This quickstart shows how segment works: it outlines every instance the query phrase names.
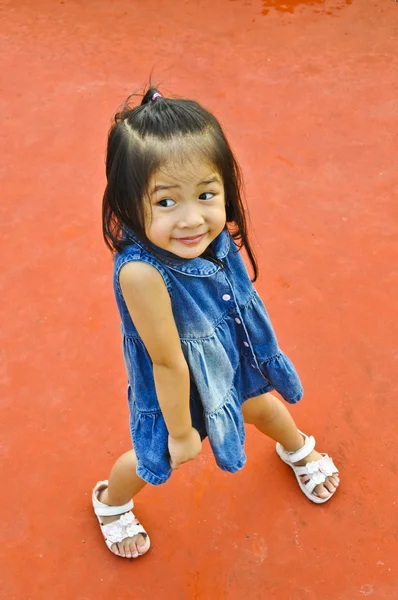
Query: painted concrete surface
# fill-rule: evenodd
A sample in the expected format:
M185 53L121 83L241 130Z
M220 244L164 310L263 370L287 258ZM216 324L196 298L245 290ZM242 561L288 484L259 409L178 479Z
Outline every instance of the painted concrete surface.
M136 597L177 600L327 600L398 600L398 493L396 436L398 413L398 208L398 4L392 0L269 1L263 0L88 1L10 0L2 6L1 161L1 388L1 598L8 600L124 600ZM310 504L298 489L290 471L275 458L274 445L250 429L247 434L248 466L234 477L217 470L207 444L200 458L177 472L167 486L143 490L135 509L151 535L153 546L148 556L133 562L112 557L104 545L90 506L90 489L130 444L118 321L111 284L111 258L101 241L100 206L104 182L104 144L112 113L127 94L143 85L152 69L164 92L194 97L216 112L225 127L243 168L261 274L258 286L272 317L283 349L293 358L306 387L305 399L292 411L300 427L316 436L319 449L329 451L341 468L342 485L333 501L323 507Z

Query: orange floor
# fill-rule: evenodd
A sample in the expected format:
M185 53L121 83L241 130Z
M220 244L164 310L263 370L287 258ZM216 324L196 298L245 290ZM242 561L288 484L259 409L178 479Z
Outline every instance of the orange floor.
M8 0L1 15L3 58L1 99L2 185L1 269L2 283L1 458L1 600L123 600L141 598L168 600L328 600L398 600L398 492L397 463L398 387L398 174L398 3L392 0L314 0L310 2L265 0L118 0ZM112 261L101 240L100 205L104 182L104 145L111 114L124 97L144 83L152 69L164 91L196 98L215 111L226 128L244 170L261 275L258 287L272 316L283 349L293 357L305 385L306 397L292 412L301 428L316 435L320 449L330 452L341 467L342 487L330 504L315 507L301 495L289 469L277 461L273 444L250 429L247 441L248 465L234 477L216 469L207 443L201 458L177 472L167 486L143 490L135 509L152 536L152 552L135 562L114 558L105 547L90 508L90 488L130 444L119 328L111 283Z

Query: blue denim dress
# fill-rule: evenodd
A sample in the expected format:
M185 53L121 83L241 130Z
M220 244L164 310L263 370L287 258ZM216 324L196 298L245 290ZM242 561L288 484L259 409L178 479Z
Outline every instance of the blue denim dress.
M120 288L119 277L121 268L130 261L142 261L155 267L161 275L169 293L183 352L190 370L190 403L193 425L203 438L208 437L218 466L225 471L235 472L244 466L246 459L244 449L245 433L241 407L245 400L275 389L288 403L296 403L302 398L303 391L299 378L291 362L280 350L267 312L249 277L242 259L228 231L224 230L212 244L215 255L224 262L225 269L202 257L186 260L154 247L154 252L145 247L133 234L129 233L132 243L115 255L114 270L114 289L122 323L123 348L128 377L128 396L132 440L137 457L137 474L148 483L155 485L166 482L171 474L168 449L168 434L156 394L151 359L131 319Z

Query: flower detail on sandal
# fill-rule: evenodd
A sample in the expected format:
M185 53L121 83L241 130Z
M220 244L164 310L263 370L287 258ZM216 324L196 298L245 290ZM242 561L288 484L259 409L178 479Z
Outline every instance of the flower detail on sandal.
M308 475L310 475L313 482L317 485L322 484L326 481L327 477L331 476L336 473L337 470L332 460L328 455L324 455L320 460L307 463L303 467L307 469Z
M133 513L130 511L122 515L118 520L102 526L103 533L111 543L118 543L127 538L133 537L139 533L143 533L138 522Z
M136 524L135 525L139 524L135 517L131 511L120 516L120 523L126 527L126 531L129 529L132 524Z
M125 529L120 523L120 519L107 525L103 526L103 532L105 536L106 534L106 539L113 544L113 543L117 543L123 541L127 537L127 533L125 533ZM106 526L106 531L105 529Z

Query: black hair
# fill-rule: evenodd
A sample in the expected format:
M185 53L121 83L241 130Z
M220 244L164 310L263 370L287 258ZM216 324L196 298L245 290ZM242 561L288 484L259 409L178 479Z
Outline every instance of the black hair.
M124 246L131 243L126 234L130 229L147 246L149 242L145 232L145 198L148 193L148 184L151 176L174 152L181 154L181 141L188 144L188 155L193 152L201 152L221 176L224 185L226 208L226 219L232 236L239 248L244 246L253 270L253 281L257 280L258 272L257 262L248 237L246 211L242 196L242 178L240 169L222 129L216 118L194 100L161 97L156 88L150 87L143 97L140 105L131 107L131 95L115 115L108 137L106 160L106 171L107 183L103 198L102 222L105 242L112 252L121 251ZM210 246L202 256L218 263Z

